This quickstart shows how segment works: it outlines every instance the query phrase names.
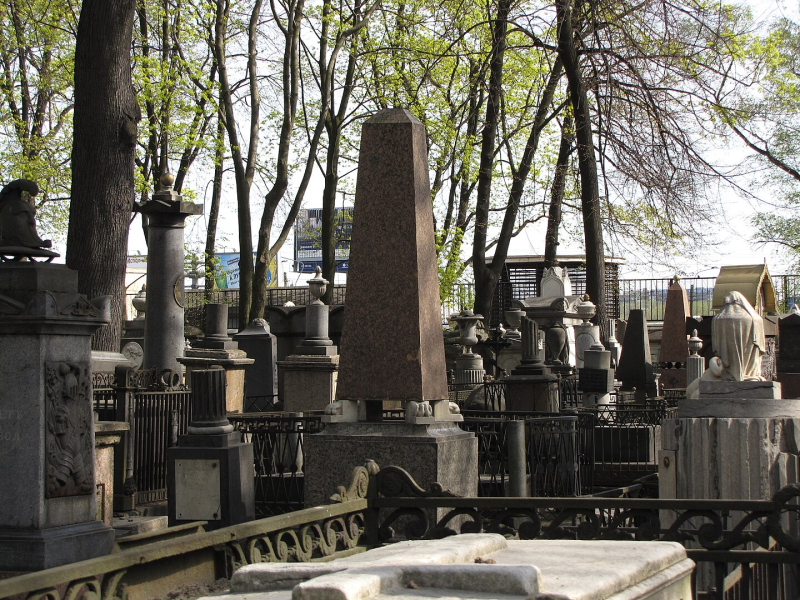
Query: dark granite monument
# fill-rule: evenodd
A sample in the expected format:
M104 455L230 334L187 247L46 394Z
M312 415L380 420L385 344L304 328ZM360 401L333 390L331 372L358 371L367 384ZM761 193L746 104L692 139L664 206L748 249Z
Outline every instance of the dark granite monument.
M616 379L622 382L622 391L629 391L636 390L636 402L657 396L656 384L652 362L648 333L647 321L642 309L632 309L629 314L620 360L616 372Z
M347 481L353 468L372 458L384 466L391 464L406 468L423 487L436 481L457 494L467 496L477 494L477 441L473 434L465 432L456 424L463 418L449 407L447 384L425 134L423 125L406 110L394 109L380 112L363 124L344 322L341 343L337 401L326 409L324 432L305 437L305 498L307 507L326 502L331 489ZM406 421L383 421L383 408L388 403L405 405Z
M691 316L687 294L675 276L667 294L658 363L656 371L662 374L660 381L663 389L686 388L686 366L688 355L688 348L686 330L686 319Z
M95 447L91 379L91 336L111 319L108 296L91 300L78 293L78 273L64 265L48 264L58 254L48 249L51 242L41 240L36 232L32 206L22 194L35 195L39 189L34 182L19 179L0 190L0 383L0 571L37 571L110 553L114 538L113 530L97 519L97 499L95 483Z
M226 416L226 374L224 369L193 370L191 379L192 399L192 421L187 434L178 437L178 446L167 449L169 522L172 526L198 520L207 520L206 530L215 529L255 519L255 497L253 471L253 447L251 443L243 443L241 433L233 429Z
M139 205L136 209L149 217L148 230L147 309L144 334L145 342L144 368L167 369L181 373L182 369L177 359L183 356L185 343L184 332L184 230L186 217L202 214L203 206L186 201L172 188L174 176L166 172L161 178L162 189L154 194L151 200Z

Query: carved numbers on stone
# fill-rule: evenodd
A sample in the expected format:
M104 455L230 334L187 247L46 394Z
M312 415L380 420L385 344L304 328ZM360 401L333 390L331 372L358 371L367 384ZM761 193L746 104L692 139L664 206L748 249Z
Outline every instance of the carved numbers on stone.
M93 423L91 403L91 390L88 365L81 365L63 362L47 362L46 367L46 498L91 494L94 492L92 463L91 430Z

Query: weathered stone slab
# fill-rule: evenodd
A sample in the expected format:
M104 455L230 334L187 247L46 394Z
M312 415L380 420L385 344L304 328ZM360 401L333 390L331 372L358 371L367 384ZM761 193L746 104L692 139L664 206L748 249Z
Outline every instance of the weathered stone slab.
M375 598L380 599L432 598L509 599L514 598L603 599L612 598L666 600L691 597L690 580L694 565L680 544L660 542L545 540L528 541L508 540L496 534L465 534L441 540L403 542L324 564L311 565L257 564L245 566L233 575L230 595L225 600L258 596L274 600ZM476 559L488 562L476 563Z
M425 132L421 123L405 109L393 109L380 112L363 124L351 248L337 396L341 400L412 400L416 401L443 400L448 397L440 311L439 292Z
M700 379L699 390L701 399L735 398L758 399L781 399L781 386L780 382L766 381L708 381Z
M800 399L782 399L764 398L760 399L746 398L738 398L700 399L678 401L678 418L800 418Z

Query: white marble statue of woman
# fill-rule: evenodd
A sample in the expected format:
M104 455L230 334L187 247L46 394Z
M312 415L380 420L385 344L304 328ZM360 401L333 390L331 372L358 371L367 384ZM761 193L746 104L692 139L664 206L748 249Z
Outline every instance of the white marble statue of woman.
M762 356L766 349L763 321L743 295L739 292L733 291L725 295L723 307L712 320L712 343L715 354L719 357L725 372L722 378L737 381L763 381L761 374Z

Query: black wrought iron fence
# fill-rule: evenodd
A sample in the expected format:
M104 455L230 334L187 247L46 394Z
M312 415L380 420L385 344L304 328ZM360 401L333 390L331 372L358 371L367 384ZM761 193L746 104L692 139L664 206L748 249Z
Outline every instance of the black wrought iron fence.
M229 419L236 429L242 432L243 441L252 443L254 454L256 515L260 518L302 509L304 498L304 462L303 443L305 434L319 433L324 427L319 415L300 416L283 413L243 414L229 415Z
M136 496L137 505L167 499L167 461L166 452L169 447L177 445L177 436L186 434L191 420L191 392L187 390L175 390L173 391L137 391L133 397L133 402L134 468L137 489Z
M594 415L596 420L594 442L595 440L594 471L596 484L607 486L624 486L649 473L656 473L658 469L658 451L660 447L661 422L664 418L675 418L677 409L660 402L648 407L640 407L621 405L611 405L593 408L585 408L580 411Z

